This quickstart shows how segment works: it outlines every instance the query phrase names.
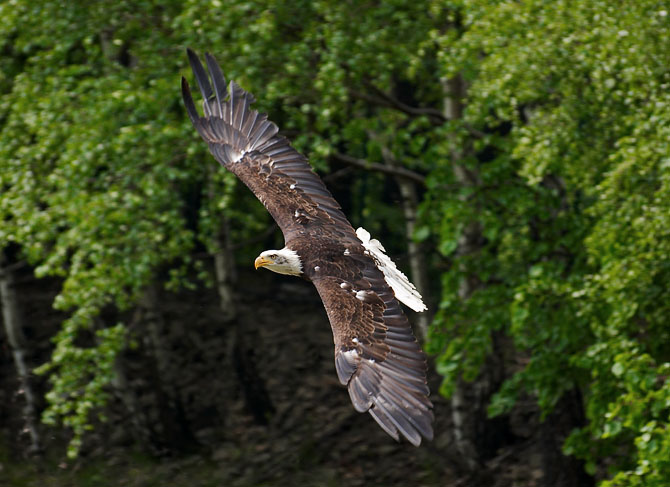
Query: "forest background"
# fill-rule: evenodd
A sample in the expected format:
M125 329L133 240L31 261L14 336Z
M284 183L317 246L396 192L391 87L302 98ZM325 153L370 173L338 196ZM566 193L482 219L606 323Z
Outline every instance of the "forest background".
M670 6L664 1L555 0L498 1L486 0L352 2L323 0L58 2L11 0L0 3L0 287L3 329L0 335L0 478L13 485L125 485L463 485L530 485L668 486L670 476ZM345 391L335 385L328 325L318 298L309 285L248 271L258 251L282 244L280 232L250 192L216 164L186 117L180 97L180 76L190 77L184 48L213 52L228 77L256 95L258 105L311 161L351 220L379 238L425 296L431 311L425 316L410 315L429 355L437 420L435 441L418 449L391 442L369 417L353 412Z

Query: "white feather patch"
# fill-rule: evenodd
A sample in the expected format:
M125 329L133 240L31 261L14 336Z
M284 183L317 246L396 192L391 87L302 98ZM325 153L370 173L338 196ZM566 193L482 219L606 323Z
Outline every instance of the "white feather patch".
M368 254L373 257L376 262L379 269L383 272L385 280L392 289L399 300L417 312L425 311L427 308L423 302L421 296L414 286L402 272L398 269L394 263L385 253L385 249L378 240L370 238L370 234L360 226L356 231L356 235L362 243Z
M232 158L231 162L235 163L240 161L242 158L247 152L243 150L244 151L234 151L235 156Z
M349 362L354 362L358 357L359 353L356 349L352 349L344 352L342 352L342 354L346 359Z

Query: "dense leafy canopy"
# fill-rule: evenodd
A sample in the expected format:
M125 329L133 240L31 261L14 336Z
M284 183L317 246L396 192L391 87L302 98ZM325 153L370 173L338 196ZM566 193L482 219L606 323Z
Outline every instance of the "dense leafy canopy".
M470 84L465 120L486 133L486 159L476 147L467 163L478 173L478 183L458 193L436 193L431 208L434 228L439 224L443 254L466 264L444 274L443 304L433 333L433 350L442 352L437 366L446 374L446 391L459 371L473 378L491 347L492 331L503 329L526 356L523 367L503 386L491 405L492 414L508 410L521 392L533 394L547 413L565 392L578 387L584 396L588 425L569 439L564 450L584 458L592 473L604 458L610 458L609 474L615 477L602 485L663 485L670 474L668 459L670 398L668 328L669 307L670 207L668 124L670 117L670 55L665 44L670 26L667 9L658 2L555 1L507 2L461 2L461 29L441 39L440 58L454 76L461 72ZM485 242L475 256L455 253L460 232L472 219L481 223ZM456 287L461 273L475 274L481 284L470 300L458 300ZM468 143L467 134L457 142L462 146ZM449 178L449 170L432 177Z
M270 224L262 207L225 172L217 171L184 115L179 98L179 74L187 75L185 46L214 53L228 76L258 95L259 103L319 170L327 172L340 153L378 163L389 149L397 163L428 176L415 239L432 247L432 272L440 278L439 307L428 344L445 379L442 392L448 395L459 377L475 380L492 349L496 333L513 339L515 364L490 406L491 415L506 413L521 394L532 395L547 414L567 391L580 390L588 422L567 440L565 452L578 456L609 485L662 485L670 475L670 341L668 323L670 312L670 95L669 10L658 1L507 1L475 0L384 2L378 5L325 1L222 1L79 3L11 1L0 5L0 247L17 246L40 275L61 275L64 284L54 306L71 313L57 336L51 361L43 366L53 384L44 418L53 423L60 419L75 431L74 453L94 413L102 411L118 350L127 343L127 323L99 320L105 308L131 309L147 286L158 279L173 286L189 286L188 269L202 269L199 248L216 253L222 214L230 220L234 241L244 241ZM400 211L384 195L390 185L382 176L360 171L352 178L346 207L354 224L362 223L401 251ZM461 76L466 86L463 117L447 120L442 109L450 95L445 80ZM462 251L463 234L475 224L481 234L476 251ZM458 294L464 278L477 284L467 300ZM85 329L96 337L84 347L78 340ZM465 169L471 177L467 183L457 174Z

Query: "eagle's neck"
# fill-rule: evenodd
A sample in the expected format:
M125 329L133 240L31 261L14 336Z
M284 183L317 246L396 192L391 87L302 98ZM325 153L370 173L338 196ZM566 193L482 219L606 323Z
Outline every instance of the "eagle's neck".
M285 265L283 268L285 274L298 276L302 274L303 270L302 262L299 256L296 251L284 247L279 251L281 255L285 257Z
M286 275L300 276L303 272L302 262L297 252L291 249L285 247L278 250L272 250L263 252L261 255L272 254L274 263L267 265L266 268L274 272Z

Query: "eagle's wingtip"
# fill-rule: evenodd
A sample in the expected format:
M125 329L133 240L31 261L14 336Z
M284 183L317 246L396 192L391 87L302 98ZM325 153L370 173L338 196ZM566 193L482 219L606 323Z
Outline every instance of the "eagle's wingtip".
M193 65L194 61L198 60L198 56L194 50L189 47L186 47L186 51L188 59L190 64Z

